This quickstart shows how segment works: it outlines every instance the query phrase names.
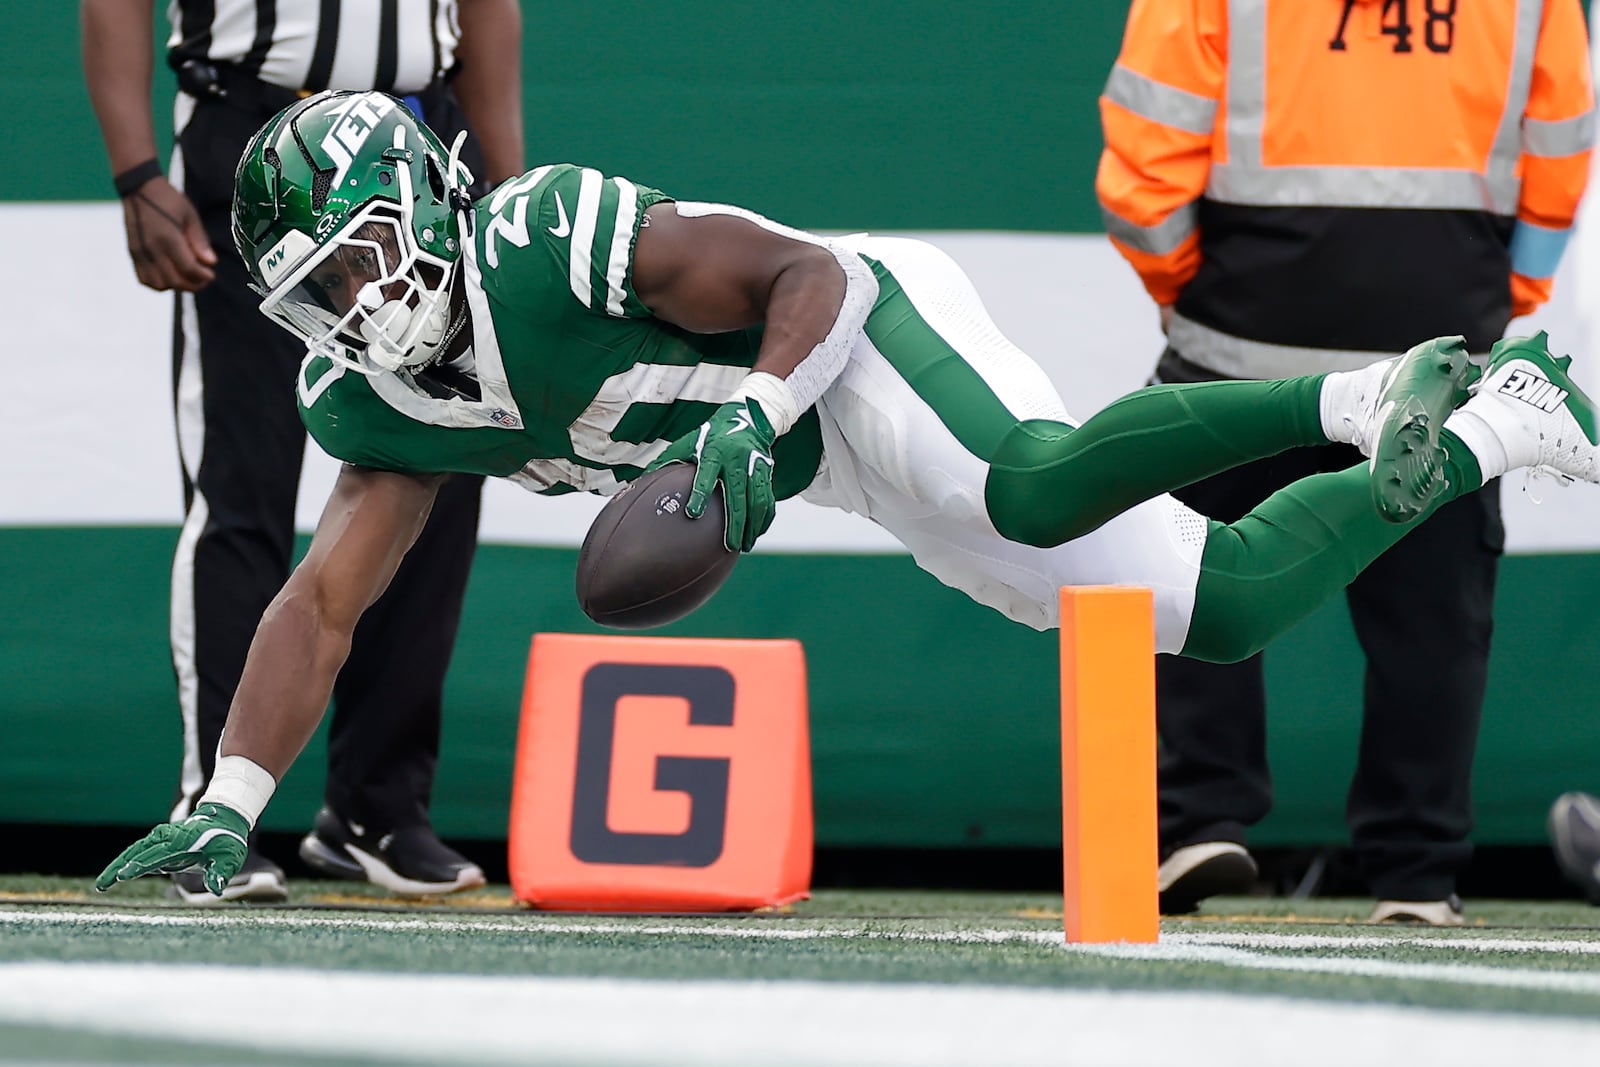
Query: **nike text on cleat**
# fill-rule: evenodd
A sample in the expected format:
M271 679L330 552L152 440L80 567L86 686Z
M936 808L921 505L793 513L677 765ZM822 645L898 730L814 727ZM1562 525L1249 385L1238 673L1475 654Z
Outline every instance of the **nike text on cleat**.
M1452 409L1467 398L1471 367L1463 337L1436 338L1416 346L1395 361L1387 373L1373 414L1369 471L1374 504L1382 517L1396 523L1408 522L1420 516L1446 488L1443 475L1444 455L1439 443L1439 434Z
M1505 451L1507 471L1527 467L1532 475L1547 474L1566 480L1600 481L1600 437L1594 404L1569 377L1570 358L1551 355L1544 333L1528 338L1509 339L1495 344L1482 384L1462 411L1481 420Z

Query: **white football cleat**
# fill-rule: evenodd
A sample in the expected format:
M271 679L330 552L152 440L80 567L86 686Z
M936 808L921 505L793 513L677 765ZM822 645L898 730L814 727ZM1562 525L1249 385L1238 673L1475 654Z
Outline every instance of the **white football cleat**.
M1532 472L1554 474L1565 480L1600 482L1600 437L1594 405L1569 376L1570 357L1554 357L1549 350L1546 335L1542 332L1533 337L1502 340L1494 346L1480 386L1460 412L1480 419L1506 452L1506 471L1528 467Z
M1320 400L1322 424L1331 441L1354 444L1365 457L1373 454L1389 416L1400 406L1423 406L1441 422L1445 412L1467 398L1467 382L1472 373L1463 336L1435 338L1415 346L1402 355L1374 363L1355 371L1328 374Z

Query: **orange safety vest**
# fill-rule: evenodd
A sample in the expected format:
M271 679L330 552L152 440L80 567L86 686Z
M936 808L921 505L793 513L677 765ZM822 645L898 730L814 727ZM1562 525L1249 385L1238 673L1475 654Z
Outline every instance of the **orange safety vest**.
M1511 319L1544 303L1587 179L1595 125L1587 36L1580 0L1133 0L1122 50L1100 100L1105 142L1096 184L1108 235L1159 304L1176 304L1168 338L1180 356L1223 375L1250 379L1359 366L1431 336L1463 333L1473 352L1485 352Z

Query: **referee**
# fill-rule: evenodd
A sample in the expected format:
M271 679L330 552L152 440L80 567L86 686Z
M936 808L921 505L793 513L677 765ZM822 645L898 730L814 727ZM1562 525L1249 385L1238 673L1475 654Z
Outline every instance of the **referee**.
M222 729L259 618L288 576L304 437L290 384L305 352L291 336L263 321L229 235L234 169L248 140L267 119L301 95L325 89L382 90L401 98L449 144L463 127L473 131L462 158L485 186L523 171L520 59L521 18L517 0L175 0L166 59L179 78L173 118L177 144L165 173L158 158L151 107L154 0L81 0L81 33L86 82L107 148L137 279L150 289L176 292L173 357L176 420L186 513L173 565L170 630L183 730L183 761L174 818L185 817L208 783ZM481 479L458 476L441 491L427 526L386 593L355 631L350 656L335 685L325 804L299 851L309 866L333 876L367 880L407 895L442 893L482 884L482 872L435 836L427 814L438 748L443 685L476 539ZM279 900L287 896L283 871L254 850L222 899ZM173 894L191 903L216 902L193 871L173 878Z

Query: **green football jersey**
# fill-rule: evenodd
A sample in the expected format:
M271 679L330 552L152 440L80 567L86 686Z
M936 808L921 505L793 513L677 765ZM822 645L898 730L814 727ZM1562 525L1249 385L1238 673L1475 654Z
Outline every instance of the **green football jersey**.
M472 319L474 371L479 397L446 387L426 372L365 375L312 355L301 366L297 390L302 420L317 443L336 459L364 466L414 473L459 472L506 477L536 492L613 491L637 475L672 441L694 430L731 394L756 360L761 329L711 335L690 333L652 316L632 290L632 255L645 209L670 198L658 191L568 163L538 168L503 185L472 207L472 234L460 264ZM780 497L793 496L814 478L822 452L815 410L808 411L775 446L774 483Z

